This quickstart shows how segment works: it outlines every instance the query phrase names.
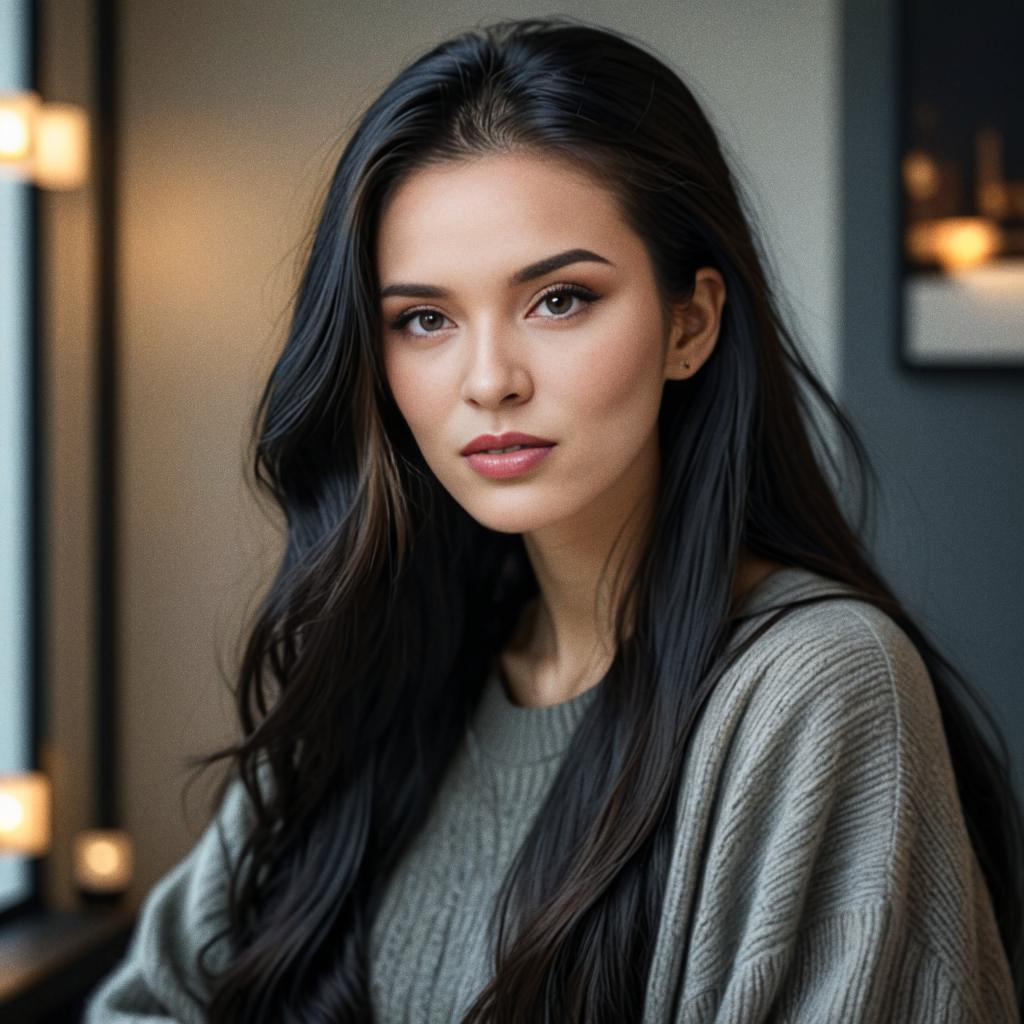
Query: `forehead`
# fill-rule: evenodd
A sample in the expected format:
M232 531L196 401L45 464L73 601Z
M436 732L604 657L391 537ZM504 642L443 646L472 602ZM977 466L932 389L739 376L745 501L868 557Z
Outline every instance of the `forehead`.
M600 252L613 247L620 253L641 244L625 221L618 200L610 190L588 171L565 160L522 153L493 154L418 168L395 189L382 209L378 227L377 262L381 276L412 274L415 270L437 270L500 265L504 271L550 253L572 247L586 247Z

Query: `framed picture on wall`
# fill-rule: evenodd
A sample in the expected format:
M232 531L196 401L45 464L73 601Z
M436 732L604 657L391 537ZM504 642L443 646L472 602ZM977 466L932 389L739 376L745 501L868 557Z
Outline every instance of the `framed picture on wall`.
M902 223L902 254L900 360L910 367L957 367L1024 368L1024 77L1020 44L1024 37L1024 3L1001 0L977 0L966 15L962 5L949 0L901 0L900 172Z

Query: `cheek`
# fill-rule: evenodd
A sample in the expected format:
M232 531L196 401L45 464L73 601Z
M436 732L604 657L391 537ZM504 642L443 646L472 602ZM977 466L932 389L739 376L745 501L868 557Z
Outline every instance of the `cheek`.
M660 322L634 320L629 323L617 324L613 330L602 332L600 343L589 349L584 366L575 366L567 403L580 415L586 415L588 419L616 420L621 428L624 422L628 433L647 432L649 416L656 412L659 405L663 386Z
M422 364L415 360L405 359L398 353L385 354L384 361L385 375L398 409L421 447L429 447L432 433L442 424L441 406L444 400L441 390Z

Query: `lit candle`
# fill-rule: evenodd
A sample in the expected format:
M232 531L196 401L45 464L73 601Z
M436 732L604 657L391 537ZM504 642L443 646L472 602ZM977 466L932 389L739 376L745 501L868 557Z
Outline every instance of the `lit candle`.
M0 94L0 169L17 180L30 181L43 189L75 189L87 180L89 168L89 119L87 111L79 105L67 103L43 102L38 93L30 90L17 93Z
M35 771L0 776L0 851L31 856L41 856L47 853L50 845L51 831L50 787L49 780L44 773Z
M35 124L35 153L33 176L36 186L48 189L73 189L84 183L88 175L89 136L87 115L83 108L72 104L60 103L44 103L37 112Z
M976 266L992 261L1003 245L1002 233L998 224L986 218L978 217L949 217L917 222L908 228L906 240L907 248L912 257L920 261L936 261L946 270L951 272Z
M16 178L24 180L31 177L33 158L34 120L41 102L39 94L31 90L18 93L7 93L0 95L0 167Z
M133 845L130 837L126 832L116 829L90 829L81 831L75 836L73 860L76 886L84 894L120 894L130 885L133 869Z

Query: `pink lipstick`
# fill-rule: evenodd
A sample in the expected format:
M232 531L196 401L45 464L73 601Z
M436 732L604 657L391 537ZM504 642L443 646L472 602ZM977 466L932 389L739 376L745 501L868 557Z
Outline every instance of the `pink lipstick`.
M554 442L527 434L513 432L499 435L481 435L463 447L461 453L475 470L485 476L497 479L517 476L531 469L545 458L554 446ZM512 447L512 451L494 451Z

